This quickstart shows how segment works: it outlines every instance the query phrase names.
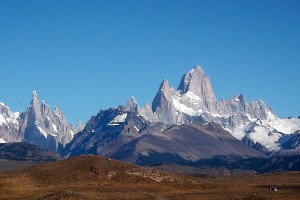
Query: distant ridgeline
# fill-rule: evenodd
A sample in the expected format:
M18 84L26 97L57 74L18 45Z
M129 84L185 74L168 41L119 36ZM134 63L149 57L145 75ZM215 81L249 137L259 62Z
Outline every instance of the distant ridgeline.
M66 119L57 107L52 112L44 102L40 105L35 90L30 105L24 113L13 113L5 104L0 104L1 111L0 116L0 138L1 142L25 141L39 145L45 149L58 152L64 157L86 154L97 154L141 165L155 165L163 163L172 163L190 165L196 165L206 160L214 159L230 168L234 168L231 162L255 158L261 163L268 157L275 156L280 157L300 155L299 141L300 137L300 119L296 118L281 119L276 116L268 105L261 100L248 102L243 94L235 95L231 99L218 101L214 93L209 79L201 67L196 66L183 76L177 90L170 86L167 80L163 80L152 102L152 109L147 102L143 108L139 107L134 97L130 98L125 105L100 111L97 115L91 117L83 129L80 123L77 128L67 124Z

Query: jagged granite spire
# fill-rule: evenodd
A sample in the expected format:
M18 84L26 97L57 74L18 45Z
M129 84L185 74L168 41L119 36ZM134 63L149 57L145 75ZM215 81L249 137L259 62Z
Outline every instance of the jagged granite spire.
M162 108L168 97L169 96L173 93L174 89L171 87L166 79L164 79L161 84L157 93L152 103L152 109L154 113L157 109L158 108Z
M20 128L19 135L22 136L22 141L38 144L43 148L47 150L54 151L58 151L59 148L64 146L71 141L76 131L68 124L61 110L60 111L56 106L52 112L48 106L43 100L40 106L38 97L36 89L32 95L32 99L29 106L26 111L22 115L22 123L20 124Z
M82 123L80 119L77 124L76 133L77 133L83 130L84 128L83 124Z
M212 101L216 101L216 100L209 78L205 75L204 71L201 67L197 65L191 70L182 77L178 90L182 94L186 93L187 91L192 92L197 95L202 99L207 99Z
M209 79L205 74L203 69L199 66L196 66L184 75L183 75L177 91L175 90L169 85L167 80L164 80L161 84L152 104L152 109L160 120L170 124L180 124L188 122L195 122L220 120L226 128L234 128L247 120L255 118L265 119L270 116L274 116L271 110L267 105L260 101L252 102L248 104L244 95L243 94L237 95L228 100L217 101Z
M209 78L205 75L204 71L201 67L197 65L191 70L183 76L179 85L178 90L179 91L181 95L190 92L196 95L203 101L204 105L204 107L206 107L209 112L216 113L218 109L217 108L217 101L212 88Z
M142 116L147 120L153 122L159 121L158 120L158 119L156 115L154 114L148 102L146 102L143 108L139 109L138 114Z
M175 90L171 87L166 79L161 83L161 84L159 89L152 103L152 110L155 114L156 112L157 117L162 121L169 124L172 124L177 122L176 117L176 111L174 108L172 100L177 94Z
M32 99L30 103L29 109L32 110L32 111L34 114L36 118L36 120L39 120L41 116L40 104L39 102L38 95L36 90L34 90L32 94Z
M138 105L136 99L132 96L127 102L125 106L125 110L132 112L137 112L138 110Z

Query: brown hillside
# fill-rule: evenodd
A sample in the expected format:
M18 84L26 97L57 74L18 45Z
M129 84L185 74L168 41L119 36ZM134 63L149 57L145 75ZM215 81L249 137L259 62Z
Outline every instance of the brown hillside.
M43 164L30 167L17 171L2 173L0 175L0 189L1 199L246 199L297 199L300 195L300 172L264 175L222 177L213 177L203 179L175 174L170 174L139 167L118 161L113 160L98 156L90 156L81 156L51 163ZM279 188L279 192L268 192L269 187L274 185Z

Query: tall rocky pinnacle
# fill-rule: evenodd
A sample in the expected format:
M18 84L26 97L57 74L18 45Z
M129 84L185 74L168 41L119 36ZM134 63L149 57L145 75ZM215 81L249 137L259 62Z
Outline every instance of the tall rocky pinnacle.
M171 124L180 124L188 122L214 121L218 120L227 128L234 128L248 119L248 122L252 118L256 118L265 119L269 116L273 116L271 109L262 101L255 101L248 104L244 95L242 94L234 96L233 99L217 101L216 97L214 93L209 79L205 74L202 68L197 65L183 76L176 92L169 84L167 80L163 81L153 101L152 106L153 111L161 121Z
M138 105L136 99L132 96L127 102L125 106L125 109L128 111L133 112L137 112L138 110Z
M164 108L160 105L167 105L164 103L166 103L168 99L167 99L171 94L172 89L169 84L167 80L165 79L164 79L161 84L157 93L152 103L152 108L153 112L156 112L158 108L160 109Z
M157 122L158 120L157 116L155 116L148 102L146 102L143 108L142 108L138 110L138 114L145 118L147 120L153 122Z
M199 97L203 102L206 109L210 112L216 113L217 111L217 107L216 103L217 101L215 96L209 79L205 74L203 70L200 66L197 65L191 70L182 77L178 90L179 91L181 95L187 93L187 92L191 92Z
M37 119L35 120L39 120L41 118L41 114L40 105L38 97L37 92L35 89L32 94L32 99L30 103L30 105L28 109L31 110L32 114L34 114L33 116Z
M152 109L156 114L159 119L160 120L166 123L170 124L175 123L173 124L177 123L176 114L175 116L176 111L174 108L172 100L173 97L176 96L176 91L171 87L166 79L161 83L161 84L159 89L152 103Z
M41 105L40 105L37 93L37 91L33 91L32 95L32 99L29 106L26 111L22 114L22 118L20 126L19 135L22 136L22 141L24 141L40 145L44 149L52 151L57 151L59 148L64 146L72 140L73 136L77 131L70 126L69 126L62 112L55 106L54 111L51 111L49 106L43 101Z
M216 101L216 99L209 79L205 74L203 70L200 66L197 65L191 70L182 77L180 84L177 90L182 94L186 93L187 92L191 92L195 94L201 98L203 101L203 99L207 99L211 101Z
M83 124L82 123L80 119L77 124L76 133L77 133L83 130L84 128Z

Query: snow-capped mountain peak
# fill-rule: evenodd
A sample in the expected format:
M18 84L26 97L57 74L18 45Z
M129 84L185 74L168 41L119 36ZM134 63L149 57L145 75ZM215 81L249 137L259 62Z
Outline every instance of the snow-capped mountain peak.
M0 143L5 143L15 139L17 140L18 138L18 133L19 125L21 120L20 115L22 115L18 112L12 112L10 108L4 104L5 103L0 102Z
M299 138L296 134L300 128L300 119L287 121L277 118L267 104L259 100L248 103L244 94L238 94L227 100L217 101L208 78L201 67L196 66L182 77L181 82L177 90L170 86L167 80L163 80L152 103L152 111L148 102L140 109L134 97L130 98L125 105L100 111L97 115L92 117L82 131L76 135L74 139L66 148L66 156L75 155L86 153L99 154L140 164L144 161L148 162L162 158L164 162L169 162L198 161L206 156L235 155L243 156L265 157L260 153L269 154L272 150L279 151L285 141L291 141L284 148L297 147Z
M241 140L245 137L266 146L270 150L278 149L276 148L280 145L272 145L286 134L290 134L286 130L275 138L275 134L267 134L267 137L263 136L265 131L260 131L262 135L260 136L267 142L264 142L258 139L259 135L254 136L253 133L246 134L246 127L258 119L260 119L271 126L266 131L279 130L272 125L274 121L280 121L266 103L261 100L253 101L248 103L244 94L237 94L228 100L217 101L212 88L209 78L205 75L204 71L200 66L196 66L187 73L183 75L177 91L170 86L166 80L163 81L152 103L152 109L159 120L169 124L181 124L189 122L196 123L206 121L213 121L222 125L226 130L230 132L236 137ZM268 137L270 143L268 143Z
M61 110L59 110L56 106L52 112L48 104L46 104L44 100L40 103L36 89L32 93L32 97L30 103L25 112L21 113L13 113L7 106L0 104L0 137L2 142L15 142L24 141L37 144L41 146L42 148L53 151L57 151L60 145L64 146L71 141L76 131L73 127L68 125L66 120ZM5 124L1 123L5 121Z
M203 69L199 66L195 66L195 67L183 76L177 90L182 94L183 94L189 91L199 96L202 100L206 99L209 101L216 101L216 99L209 79L205 74Z
M29 108L38 115L40 113L40 105L37 92L35 89L32 93L32 97ZM40 116L36 116L38 117Z

